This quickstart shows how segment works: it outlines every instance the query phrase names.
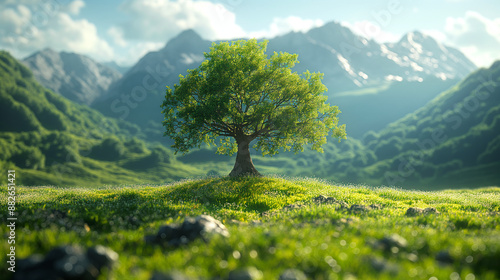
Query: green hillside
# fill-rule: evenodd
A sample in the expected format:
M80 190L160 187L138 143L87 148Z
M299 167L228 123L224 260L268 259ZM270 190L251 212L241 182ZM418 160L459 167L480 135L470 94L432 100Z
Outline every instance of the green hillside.
M398 120L407 114L416 111L425 105L439 94L451 87L460 81L459 79L451 79L443 80L439 78L431 76L427 76L421 81L395 81L378 84L376 87L367 88L335 94L331 99L334 104L339 106L342 110L342 118L349 129L349 135L358 139L362 138L363 134L371 130L378 131L382 129L390 123Z
M81 185L120 183L137 183L166 182L181 178L204 174L201 170L179 163L171 151L158 143L145 142L146 136L138 126L126 122L105 117L96 111L84 106L73 103L39 85L34 79L31 72L6 52L0 51L0 148L0 170L15 169L19 175L19 183L30 185L36 184Z
M494 64L488 69L480 69L448 91L444 92L422 108L396 122L391 124L378 133L368 133L364 139L367 150L372 151L377 158L377 162L366 169L368 177L384 176L387 184L392 185L433 183L451 187L460 186L475 186L500 185L500 115L500 61Z
M202 175L226 175L234 163L234 158L216 155L214 149L203 147L183 156L175 156L170 149L166 148L168 140L159 136L163 133L160 123L147 129L118 119L106 117L94 110L71 102L40 86L33 78L30 71L5 52L0 52L0 61L0 168L20 170L19 182L28 185L36 184L81 185L127 183L159 183ZM263 157L253 151L252 158L258 170L264 174L285 174L293 176L314 176L340 182L379 185L396 185L401 187L427 189L500 185L500 61L488 69L480 69L452 88L444 92L420 109L391 124L379 132L368 132L361 141L349 137L340 143L331 138L324 148L324 153L319 153L306 149L300 154L285 152L273 157ZM340 117L341 124L345 117L342 113ZM163 140L162 144L154 141Z
M288 153L277 156L285 165L285 173L295 176L315 176L340 182L376 185L393 185L409 188L427 189L488 186L500 185L500 124L500 62L497 62L488 69L480 69L453 87L438 96L423 107L393 123L378 132L371 131L363 136L362 141L350 138L339 143L331 139L324 147L325 153L321 154L309 151L296 155ZM345 129L349 136L349 126ZM341 122L344 116L340 114Z
M308 179L252 178L229 179L229 178L186 181L171 185L149 186L105 186L65 188L47 187L17 188L17 211L19 216L16 231L16 268L21 271L21 260L35 254L45 255L57 246L76 245L85 248L98 245L107 246L118 254L115 267L99 279L312 279L320 280L335 279L468 279L494 280L500 278L500 188L491 188L426 192L336 185ZM147 236L157 234L162 226L182 223L188 219L202 214L211 215L227 227L228 237L213 236L176 246L172 244L150 244ZM3 254L2 265L7 277L13 276L7 269L6 255L10 244L2 242L0 249ZM303 278L279 278L286 270L292 268ZM7 205L7 186L1 186L0 203ZM237 272L242 273L250 271L254 276L250 278L235 278ZM10 228L2 226L0 234L6 236ZM9 212L1 211L0 218L6 220ZM75 267L82 262L74 258ZM161 278L157 273L170 274ZM49 264L42 269L51 269Z
M379 132L368 132L361 141L350 137L350 127L347 126L348 139L338 142L331 138L324 147L324 154L306 149L301 153L283 152L273 158L262 157L255 153L251 156L258 170L264 168L272 173L279 173L294 176L313 176L338 182L377 185L394 185L407 188L428 189L435 189L500 185L500 108L500 61L486 69L480 69L448 90L442 93L418 110L389 125ZM224 161L224 157L214 155L214 150L202 149L193 151L190 155L180 159L186 163L194 164L198 161L217 163ZM391 96L396 95L397 88L391 88ZM339 117L341 122L346 119L343 112Z

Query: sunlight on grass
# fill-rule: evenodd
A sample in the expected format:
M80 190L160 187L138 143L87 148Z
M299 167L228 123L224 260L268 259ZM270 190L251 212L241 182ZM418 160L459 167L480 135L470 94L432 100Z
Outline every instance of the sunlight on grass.
M187 275L208 278L219 275L225 278L232 269L254 266L263 273L264 279L276 279L283 270L291 267L301 270L312 279L343 279L355 277L359 279L449 279L454 272L464 279L493 279L498 279L500 272L497 264L500 259L500 188L427 192L363 186L338 186L321 180L302 178L265 177L261 178L210 178L178 182L167 185L145 186L140 185L66 188L50 187L18 187L17 208L19 219L16 244L18 259L37 253L45 253L55 246L66 244L77 244L88 247L98 244L105 244L119 253L119 266L111 272L115 279L149 279L152 272L177 270ZM169 223L181 223L185 217L208 214L224 222L231 234L229 238L215 238L208 244L200 240L178 248L163 248L146 244L143 236L156 233L159 226ZM378 205L371 210L355 211L333 204L313 202L319 194L353 205ZM409 217L404 214L409 207L434 207L441 213ZM408 241L405 246L384 248L380 240L396 234ZM1 186L0 203L7 204L6 186ZM451 262L443 264L438 261L440 255L449 254ZM1 246L3 253L9 248L5 241ZM0 234L7 235L7 227L1 227ZM0 215L5 220L5 210Z

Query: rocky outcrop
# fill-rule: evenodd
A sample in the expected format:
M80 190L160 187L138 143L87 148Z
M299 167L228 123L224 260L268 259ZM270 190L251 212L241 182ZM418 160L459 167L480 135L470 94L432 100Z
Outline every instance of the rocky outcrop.
M22 61L33 72L34 78L45 87L77 103L89 105L95 100L103 96L107 91L111 84L121 78L122 74L116 70L98 63L87 56L65 52L57 52L51 49L45 49L31 55Z

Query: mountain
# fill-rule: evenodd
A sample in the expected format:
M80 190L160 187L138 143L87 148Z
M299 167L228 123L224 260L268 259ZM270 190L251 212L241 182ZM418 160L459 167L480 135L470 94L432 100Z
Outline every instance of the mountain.
M341 118L347 126L348 135L357 139L361 139L366 132L373 131L377 131L382 129L389 124L422 107L442 92L457 84L461 80L457 79L443 79L433 76L425 76L425 82L404 80L386 82L379 85L340 93L333 98L333 102L342 110Z
M102 62L101 64L110 68L116 70L122 74L122 75L126 73L130 68L131 67L126 67L118 65L115 61L109 61L107 62Z
M307 152L301 158L304 173L297 173L293 175L312 175L341 181L377 185L394 185L404 187L415 187L421 189L429 189L439 187L449 188L500 185L500 103L500 60L487 69L478 69L455 86L445 91L421 108L390 124L379 132L368 132L363 139L364 145L349 138L344 144L328 143L325 148L325 155L318 155Z
M166 85L172 86L179 81L179 74L185 74L188 69L195 68L204 60L203 52L208 51L212 42L201 38L194 30L187 30L172 39L160 50L148 53L137 62L122 78L111 85L107 94L93 103L92 107L108 116L129 121L140 125L152 140L164 141L162 123L163 118L160 107L164 98Z
M347 134L359 138L370 130L377 130L424 105L441 92L457 82L477 67L457 50L441 45L430 37L418 32L407 33L397 44L381 44L354 34L350 29L334 21L321 27L312 29L306 33L293 32L269 40L267 54L283 51L298 54L300 63L295 66L294 70L300 73L307 70L325 73L323 82L328 88L329 101L338 106L345 113L339 117L341 122L347 124ZM147 130L154 139L161 139L161 123L163 119L159 106L163 102L165 86L172 86L179 81L178 74L185 74L188 69L196 68L204 60L203 53L208 51L212 42L201 38L195 31L187 30L170 40L164 48L147 54L120 79L111 85L108 93L94 102L92 107L109 116L121 118L139 125Z
M122 74L116 70L96 62L89 57L73 53L61 52L56 52L51 49L45 49L31 55L21 61L33 71L34 76L44 87L48 88L77 103L89 105L97 98L105 94L111 84L121 78Z
M412 188L459 187L476 187L500 184L500 98L500 62L496 62L488 69L479 69L454 86L440 94L421 108L394 122L378 132L370 131L359 141L351 137L340 143L330 140L324 147L324 154L307 150L297 155L286 153L270 158L252 156L256 166L265 173L277 173L298 176L314 176L336 181L377 185L395 185ZM178 159L170 150L158 144L150 143L156 140L150 136L161 135L162 130L151 127L141 127L119 119L109 118L86 106L73 103L38 84L30 70L5 52L0 53L0 169L19 169L19 182L26 185L43 184L73 185L162 182L204 174L224 174L230 169L231 159L214 155L212 150L203 148ZM156 72L145 63L141 74L146 83L151 83L168 68L161 68ZM394 82L380 92L391 92L390 88L407 85L408 80L400 83ZM184 63L174 55L167 60L171 65ZM174 48L175 40L165 47ZM154 112L139 110L136 114ZM418 90L413 90L412 95L418 95ZM135 73L141 73L139 68Z
M85 105L76 104L40 85L35 79L31 71L5 51L0 51L0 136L0 170L15 169L18 173L17 183L27 185L42 185L46 184L73 185L153 183L160 183L206 173L194 167L185 165L178 161L171 151L158 143L146 142L146 136L138 126L127 122L106 117Z
M379 161L376 165L369 168L369 172L376 174L383 171L386 184L401 184L418 181L422 184L430 181L451 187L458 186L471 186L500 185L500 125L500 61L496 61L489 69L481 69L473 73L451 89L442 93L425 106L413 113L390 125L378 133L368 134L365 141L368 150L373 150Z
M477 67L456 49L444 46L430 37L419 32L409 32L397 43L380 44L357 35L348 28L332 21L321 27L315 28L306 33L291 33L269 40L268 53L283 51L298 54L300 63L293 69L300 73L306 70L324 72L324 83L329 90L327 94L333 104L338 105L342 112L340 121L346 124L348 136L360 138L370 130L376 131L407 114L420 108L440 93L457 83Z
M448 79L461 79L477 68L475 65L456 49L444 46L437 42L432 38L419 32L411 32L407 34L396 44L381 44L354 34L350 29L334 21L317 28L312 29L306 33L291 33L271 39L268 46L269 53L282 51L299 54L300 64L294 69L300 73L306 70L321 72L325 74L324 82L329 89L329 96L335 96L335 93L378 84L385 81L421 81L430 76L438 77L443 80Z
M393 43L385 44L387 58L394 60L397 64L411 69L403 76L410 80L419 80L424 75L433 75L444 80L456 78L462 79L477 67L462 53L456 49L442 45L429 36L417 31L408 33L397 43Z

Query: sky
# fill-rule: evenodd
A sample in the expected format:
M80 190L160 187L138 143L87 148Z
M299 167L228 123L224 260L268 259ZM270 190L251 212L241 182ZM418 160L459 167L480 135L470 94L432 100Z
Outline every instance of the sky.
M104 1L92 0L0 0L0 49L6 50L19 59L45 48L51 48L57 51L73 52L86 55L100 62L114 61L123 66L130 66L148 52L160 49L171 39L186 29L193 29L205 39L214 40L229 40L237 38L270 38L293 31L303 32L332 21L340 22L362 36L381 43L398 41L405 33L417 30L432 36L441 43L459 49L479 67L487 67L500 57L500 3L496 0L359 0L355 1L319 0L111 0Z

